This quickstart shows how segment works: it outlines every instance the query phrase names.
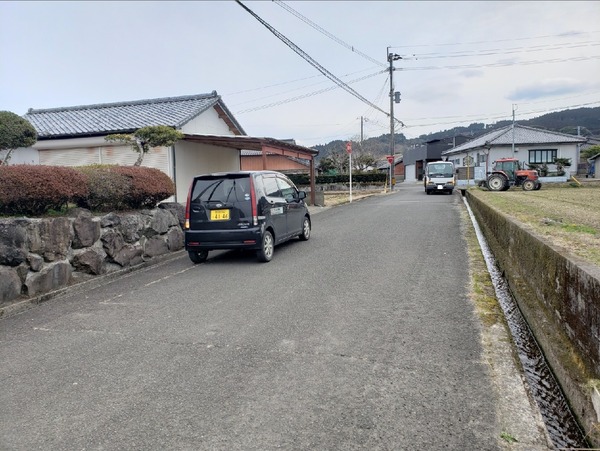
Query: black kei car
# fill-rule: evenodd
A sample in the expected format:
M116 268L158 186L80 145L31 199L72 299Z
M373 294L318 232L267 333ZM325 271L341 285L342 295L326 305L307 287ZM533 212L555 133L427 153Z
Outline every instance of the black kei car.
M311 218L305 201L306 193L298 190L291 180L283 174L273 171L236 171L201 175L194 177L190 187L186 208L185 227L185 248L192 262L201 263L207 259L209 251L220 249L246 249L257 250L258 261L267 262L273 258L275 246L296 237L304 241L309 239L311 232Z

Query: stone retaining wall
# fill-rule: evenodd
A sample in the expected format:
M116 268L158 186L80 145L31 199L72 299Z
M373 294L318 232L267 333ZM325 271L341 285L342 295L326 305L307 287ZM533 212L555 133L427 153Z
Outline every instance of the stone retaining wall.
M570 256L566 250L555 248L523 225L499 212L467 192L468 201L520 308L576 415L595 446L600 445L600 399L598 390L600 385L600 268Z
M183 223L184 207L175 203L162 203L157 209L135 212L117 213L95 216L88 210L78 209L72 212L69 217L39 218L0 218L0 306L39 295L65 287L80 279L108 273L141 263L153 257L182 249L184 245Z

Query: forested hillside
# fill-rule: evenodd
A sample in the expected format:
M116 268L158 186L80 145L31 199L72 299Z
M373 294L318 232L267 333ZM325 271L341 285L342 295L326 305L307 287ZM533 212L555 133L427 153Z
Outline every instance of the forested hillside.
M579 108L550 113L528 120L516 120L522 125L576 135L579 127L582 136L600 136L600 107L593 108ZM415 145L436 139L440 139L462 135L475 137L492 130L510 125L512 121L500 121L494 124L473 123L466 127L458 127L424 135L414 139L408 139L401 133L394 135L397 152ZM377 157L382 157L389 154L389 133L378 137L369 138L363 141L363 150ZM328 156L333 153L345 152L346 141L336 140L324 145L313 146L319 151L318 160Z

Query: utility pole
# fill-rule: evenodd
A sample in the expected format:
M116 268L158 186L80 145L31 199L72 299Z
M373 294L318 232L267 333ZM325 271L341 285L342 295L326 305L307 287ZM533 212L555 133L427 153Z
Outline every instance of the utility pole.
M399 55L389 52L390 47L387 47L387 59L389 63L390 91L390 154L392 158L392 163L390 163L390 191L392 191L394 187L394 183L395 153L394 130L394 102L399 103L399 92L397 97L394 92L393 74L394 68L392 62L403 58Z

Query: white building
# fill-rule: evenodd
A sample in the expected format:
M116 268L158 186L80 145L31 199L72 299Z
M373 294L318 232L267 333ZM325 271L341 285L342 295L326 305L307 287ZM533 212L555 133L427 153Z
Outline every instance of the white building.
M459 169L460 179L478 181L486 178L486 173L491 170L493 161L502 158L517 158L525 169L530 164L547 165L550 176L556 169L555 158L565 158L570 160L570 166L564 168L565 174L562 180L576 174L579 161L580 145L586 142L586 138L562 133L528 127L516 124L504 127L490 132L443 152L442 157L454 163L455 167Z

